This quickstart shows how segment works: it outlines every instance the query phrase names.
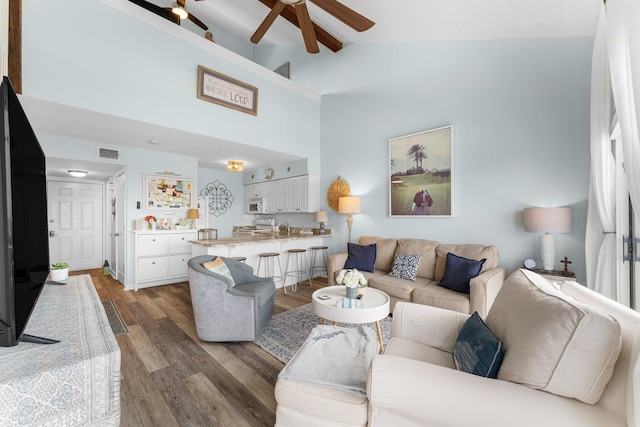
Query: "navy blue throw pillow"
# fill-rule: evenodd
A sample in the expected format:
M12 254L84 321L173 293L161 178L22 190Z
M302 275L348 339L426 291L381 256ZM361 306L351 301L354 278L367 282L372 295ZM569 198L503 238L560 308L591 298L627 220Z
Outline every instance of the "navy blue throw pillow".
M344 269L355 269L366 272L373 272L377 250L376 244L365 246L352 243L348 243L348 257L344 267Z
M439 284L441 286L454 291L469 294L470 292L470 286L469 281L480 273L483 265L486 260L484 257L481 261L473 260L458 256L452 253L448 253L447 256L444 275Z
M502 343L496 339L477 312L474 312L464 324L457 338L453 351L454 361L458 370L483 377L492 378L497 378L498 372L504 357L504 348Z

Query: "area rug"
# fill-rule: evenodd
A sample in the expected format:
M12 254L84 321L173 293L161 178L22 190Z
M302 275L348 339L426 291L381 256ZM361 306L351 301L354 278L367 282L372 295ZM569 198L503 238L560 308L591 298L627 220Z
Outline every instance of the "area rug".
M124 321L113 300L102 301L110 326L115 336L125 334L129 332L127 327Z
M321 324L322 319L313 313L311 304L310 303L303 306L275 315L267 325L261 335L255 343L269 353L282 362L287 363L301 346L309 335L314 326ZM384 345L386 346L390 338L391 325L392 321L390 316L380 321ZM350 327L359 327L360 325L338 323L339 326ZM375 328L375 323L369 323L368 327Z

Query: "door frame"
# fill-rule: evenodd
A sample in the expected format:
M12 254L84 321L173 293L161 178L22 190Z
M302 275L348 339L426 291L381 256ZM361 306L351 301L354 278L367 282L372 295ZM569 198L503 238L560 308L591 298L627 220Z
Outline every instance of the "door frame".
M116 247L116 263L115 261L116 270L112 270L112 276L126 288L127 258L128 235L127 234L127 212L126 208L127 194L127 168L125 167L113 174L112 179L114 196L116 199L116 217L115 222L116 230L109 230L118 233L118 225L122 226L122 233L119 233L118 239L122 239L122 255L117 244ZM124 180L123 187L123 192L120 196L122 200L119 200L117 180L121 175ZM109 234L109 239L111 243L111 237ZM119 258L122 262L118 262Z

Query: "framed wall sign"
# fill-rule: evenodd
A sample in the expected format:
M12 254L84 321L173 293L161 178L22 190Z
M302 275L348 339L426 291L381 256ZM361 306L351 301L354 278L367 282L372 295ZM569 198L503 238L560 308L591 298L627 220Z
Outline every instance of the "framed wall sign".
M198 72L197 98L214 103L253 115L257 115L258 92L258 88L199 65Z
M453 125L391 139L389 143L390 172L389 176L390 194L389 204L391 217L448 217L453 216L453 141Z
M193 178L172 175L152 174L143 174L143 188L145 204L143 210L161 212L186 210L192 207L193 193Z

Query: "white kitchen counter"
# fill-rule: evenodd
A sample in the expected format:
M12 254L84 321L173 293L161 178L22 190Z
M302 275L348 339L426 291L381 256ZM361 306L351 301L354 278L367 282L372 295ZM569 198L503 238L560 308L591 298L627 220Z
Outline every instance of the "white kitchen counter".
M292 234L274 233L265 235L243 236L210 240L189 241L193 244L192 256L209 255L228 257L242 256L247 258L246 263L257 271L259 258L258 254L265 252L276 252L280 253L281 268L285 271L288 257L287 251L291 249L308 249L313 246L319 246L323 244L323 240L333 237L329 229L325 234L302 234L296 233ZM287 286L291 285L291 278L287 278ZM276 287L282 287L282 282L278 281ZM307 251L307 259L309 260L310 251ZM276 267L276 275L279 275Z

